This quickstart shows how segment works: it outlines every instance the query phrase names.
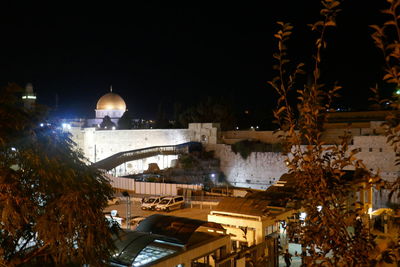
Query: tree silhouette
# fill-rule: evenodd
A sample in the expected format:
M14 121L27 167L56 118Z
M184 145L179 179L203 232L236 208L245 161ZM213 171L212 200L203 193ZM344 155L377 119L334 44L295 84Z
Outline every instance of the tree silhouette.
M234 113L230 104L225 101L214 99L208 96L208 98L200 102L196 105L189 108L181 114L179 118L180 124L187 127L188 123L210 123L214 122L216 123L220 123L222 130L228 130L233 129L235 121Z
M100 128L103 129L113 129L111 128L116 127L115 123L112 122L110 117L107 114L103 119L103 120L100 125Z
M158 109L155 126L154 127L158 129L165 129L170 128L170 125L168 120L167 115L164 108L162 103L160 103L158 107Z
M118 121L118 129L132 129L133 125L132 122L132 118L129 112L127 111L125 111L121 118Z
M336 16L339 11L340 2L335 0L321 0L323 6L320 12L322 19L310 25L311 29L317 36L311 69L312 82L295 87L299 75L305 74L304 62L293 64L288 56L287 44L292 33L293 26L288 23L278 22L279 28L278 32L274 35L278 44L277 52L272 55L276 61L274 68L277 72L277 76L269 83L278 94L277 108L273 113L281 129L280 133L287 157L286 162L289 169L288 173L294 178L296 193L293 199L307 215L303 220L289 222L288 227L291 237L300 236L302 244L309 251L311 260L310 266L361 266L368 265L370 261L369 257L374 248L373 238L368 228L368 217L366 207L357 207L355 203L349 203L349 199L361 186L369 189L379 181L379 177L372 174L357 157L357 150L349 150L349 143L350 137L344 132L339 144L326 145L321 137L322 127L326 119L327 110L331 109L333 99L337 97L340 86L328 87L321 82L321 64L323 57L323 51L327 48L326 35L330 28L336 25ZM297 105L291 104L290 97L293 93L297 98ZM351 175L345 170L349 169L355 170ZM349 229L356 229L353 235Z
M19 89L15 84L0 90L0 211L2 215L0 226L0 265L5 266L15 266L19 265L34 266L65 266L72 263L81 265L86 264L97 266L102 265L110 256L113 246L110 229L103 213L103 209L107 204L113 193L112 189L107 179L97 170L85 164L83 156L74 149L68 133L56 128L43 127L39 126L43 114L37 110L30 112L19 107L20 99L15 96Z

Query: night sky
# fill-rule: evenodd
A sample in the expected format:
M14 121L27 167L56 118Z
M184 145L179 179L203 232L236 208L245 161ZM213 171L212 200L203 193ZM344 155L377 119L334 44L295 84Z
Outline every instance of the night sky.
M174 103L178 102L185 106L192 105L209 96L231 101L238 112L247 109L257 112L269 112L273 106L274 94L267 82L272 76L273 33L277 28L275 22L279 20L293 23L295 27L293 38L288 50L295 60L309 60L313 41L306 25L317 20L320 5L318 1L281 0L277 1L233 1L193 2L189 5L169 5L148 1L140 5L133 1L129 5L119 5L116 0L100 6L99 2L94 6L86 6L59 1L36 3L12 6L8 0L1 3L0 30L2 37L0 44L0 86L13 81L24 87L30 81L33 85L40 103L53 107L58 96L58 113L66 117L94 117L94 110L98 98L108 92L110 86L124 98L134 118L155 118L160 102L171 115ZM338 27L330 33L324 68L327 84L336 80L345 87L340 104L357 109L365 108L368 89L376 83L381 71L381 55L372 42L368 25L377 23L384 1L370 1L352 0L344 2L341 12L337 19Z

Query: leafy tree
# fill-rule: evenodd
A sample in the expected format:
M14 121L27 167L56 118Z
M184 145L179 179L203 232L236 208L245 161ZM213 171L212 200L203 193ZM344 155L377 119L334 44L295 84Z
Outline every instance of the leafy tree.
M183 125L181 125L181 122L179 118L182 112L182 107L181 103L177 102L175 102L173 108L173 114L174 124L174 128L183 128Z
M163 106L161 102L158 107L158 110L156 119L155 128L161 129L165 129L170 128L170 125L168 120L167 115Z
M118 121L118 129L132 129L133 125L132 124L132 118L129 112L127 111L125 111L121 118Z
M226 103L225 101L221 101L209 97L205 100L200 102L196 105L189 108L180 115L179 120L182 125L188 125L188 123L198 122L199 123L209 123L213 122L217 123L221 123L221 130L228 130L233 129L235 120L234 117L234 113L230 104Z
M385 63L383 80L388 84L393 85L394 91L391 98L386 99L382 99L381 96L380 88L371 88L374 93L374 97L370 100L373 100L375 105L380 107L384 106L388 106L394 111L386 117L386 122L383 124L387 138L387 142L393 147L396 154L396 165L400 165L400 91L399 93L400 85L400 27L399 25L400 13L399 9L400 5L400 0L386 0L389 7L381 12L388 18L383 25L370 25L374 32L371 36L376 46L383 54ZM400 198L400 176L395 182L386 181L386 187L393 189L391 195L396 193L397 198Z
M107 114L103 119L103 120L100 125L100 128L103 129L113 129L111 128L116 127L115 123L111 121L111 119Z
M239 153L243 159L247 159L249 155L253 152L282 152L282 148L280 144L270 144L259 141L242 140L235 143L231 145L231 149L235 154Z
M301 237L301 241L311 255L310 265L337 266L363 266L369 264L369 255L374 248L373 239L368 230L365 212L361 207L349 206L349 197L362 186L370 187L380 179L371 174L356 156L357 150L349 150L349 137L345 132L340 143L335 145L327 145L322 141L321 136L323 125L326 120L326 111L331 109L332 100L337 97L340 86L328 87L321 83L321 71L322 53L326 48L326 35L329 28L336 25L336 16L339 11L340 2L335 0L321 0L323 7L320 12L322 19L309 26L316 35L314 61L311 67L312 82L296 86L299 75L305 74L305 63L293 64L289 59L287 51L287 44L292 32L293 26L287 23L279 22L280 30L275 34L278 44L278 52L273 55L277 62L274 68L279 74L269 83L278 94L278 106L274 115L281 128L280 134L287 153L287 162L290 174L295 178L296 192L294 199L299 199L301 206L307 215L304 221L297 221L289 224L289 229L291 233ZM292 105L291 98L294 94L297 98L297 106ZM347 173L348 169L355 170L354 176ZM358 180L358 183L353 183L349 180Z
M20 89L15 85L11 85L2 89L0 95L0 210L1 214L0 235L0 264L4 266L15 266L19 265L34 266L64 266L68 264L89 264L100 267L109 257L114 244L111 239L111 233L103 213L103 209L112 195L113 191L107 179L97 170L85 164L83 155L73 149L73 144L66 133L58 129L39 126L41 112L24 110L20 104L21 99L16 96Z
M387 143L393 147L396 158L396 165L400 165L400 76L400 28L399 24L400 14L400 0L386 0L388 7L381 12L386 16L385 22L381 25L370 25L373 30L372 38L377 48L382 52L385 61L383 81L387 84L393 86L394 90L392 97L384 99L380 96L385 94L378 86L371 88L375 95L372 99L377 107L383 108L388 107L393 110L387 117L383 125L387 139ZM400 196L400 179L399 175L395 181L385 181L385 187L390 190L388 207L399 210L398 203ZM393 240L393 245L389 247L382 253L380 262L392 263L397 261L399 264L400 248L398 241L399 237L397 233L397 240ZM397 199L397 203L391 203L394 195Z

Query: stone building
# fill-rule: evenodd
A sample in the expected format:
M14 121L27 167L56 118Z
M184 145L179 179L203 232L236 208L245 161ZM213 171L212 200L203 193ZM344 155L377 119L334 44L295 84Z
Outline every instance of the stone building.
M102 122L104 117L106 116L110 117L111 121L115 124L117 124L119 119L121 118L125 111L127 111L126 104L123 98L119 95L113 92L112 85L110 91L104 95L98 100L95 111L95 119L87 119L87 125L93 127L97 127Z

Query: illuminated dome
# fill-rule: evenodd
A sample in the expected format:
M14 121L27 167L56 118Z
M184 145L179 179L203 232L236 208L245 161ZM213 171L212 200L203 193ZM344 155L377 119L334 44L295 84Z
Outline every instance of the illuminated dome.
M117 94L111 92L104 95L98 100L96 109L99 110L121 110L125 111L126 110L126 106L125 102L122 97Z
M112 92L112 87L110 87L110 92L104 95L98 100L95 112L96 112L96 119L102 119L106 116L108 116L112 119L117 119L121 117L127 109L126 110L126 106L125 102L122 97L117 94Z

